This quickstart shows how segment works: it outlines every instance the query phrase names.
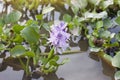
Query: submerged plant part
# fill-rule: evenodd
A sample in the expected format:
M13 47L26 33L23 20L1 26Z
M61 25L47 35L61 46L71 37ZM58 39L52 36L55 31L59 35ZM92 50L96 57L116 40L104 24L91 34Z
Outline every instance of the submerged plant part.
M70 35L71 34L67 33L67 23L66 23L62 21L60 23L52 25L51 28L50 34L50 38L48 39L52 46L53 45L56 49L55 50L60 53L61 53L61 49L62 51L66 50L67 46L68 48L68 41L70 37Z

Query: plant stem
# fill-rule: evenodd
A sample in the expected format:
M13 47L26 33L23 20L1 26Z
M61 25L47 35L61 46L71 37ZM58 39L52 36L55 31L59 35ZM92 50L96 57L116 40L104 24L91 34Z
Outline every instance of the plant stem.
M25 64L24 64L20 57L18 57L19 60L21 65L22 65L23 68L27 75L29 75L29 57L25 66Z
M22 66L25 71L26 67L25 64L23 62L20 57L17 58L19 59L21 66L22 64Z
M29 63L30 59L28 57L26 65L26 73L28 76L30 72L29 69Z

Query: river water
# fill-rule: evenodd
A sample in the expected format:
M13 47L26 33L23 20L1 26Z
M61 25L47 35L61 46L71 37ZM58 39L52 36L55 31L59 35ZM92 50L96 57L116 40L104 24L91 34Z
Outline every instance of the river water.
M61 60L64 58L69 58L70 60L69 62L60 67L59 68L57 72L55 73L53 73L43 77L41 77L38 79L28 79L31 80L114 80L113 75L114 77L114 69L108 66L109 65L102 64L101 60L98 60L95 55L95 58L94 55L90 55L90 53L88 49L87 51L88 47L88 46L85 41L81 41L79 46L74 48L79 50L79 48L80 47L80 50L83 50L84 52L72 54L66 55L61 55ZM22 77L24 76L24 72L23 70L17 71L13 70L13 67L7 66L1 68L2 63L3 59L1 57L0 60L0 80L26 80ZM56 11L55 13L57 16L53 19L61 19L58 16L60 16L59 12ZM1 13L3 6L2 8L3 4L0 4L1 8L0 6L0 11Z
M105 71L101 63L102 62L99 62L90 58L89 55L89 51L85 51L87 52L73 54L65 55L61 56L61 61L64 58L69 58L70 60L69 62L60 67L59 68L57 72L43 77L41 77L38 79L30 79L33 80L114 80L112 76L113 76L113 71L110 71L113 69L111 69L107 71ZM0 80L22 80L24 72L25 71L19 70L21 71L14 71L13 68L8 66L5 71L0 72ZM109 66L105 66L107 67L108 70L109 68ZM108 74L110 75L107 75Z

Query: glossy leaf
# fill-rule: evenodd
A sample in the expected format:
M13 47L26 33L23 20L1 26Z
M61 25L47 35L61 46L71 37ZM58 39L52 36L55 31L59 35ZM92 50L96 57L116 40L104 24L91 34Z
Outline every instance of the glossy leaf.
M99 28L103 27L103 21L98 21L96 24L97 29L101 29Z
M119 52L113 57L112 61L112 65L115 67L116 67L120 68L120 52Z
M101 38L106 38L110 37L111 33L110 32L106 30L107 31L101 31L99 34Z
M66 14L64 14L63 19L65 22L70 22L72 18L70 15Z
M0 51L3 50L7 49L6 48L4 44L0 44Z
M84 15L86 19L89 18L98 18L96 19L102 18L106 18L107 16L107 12L105 11L98 13L85 12L85 14Z
M52 58L56 61L60 60L59 59L59 56L57 55L56 55Z
M38 34L39 32L39 30L40 26L38 26L38 22L33 20L28 20L26 23L26 27L30 27L34 28L34 29Z
M52 65L57 66L58 66L57 62L53 59L49 61L49 63L52 67Z
M41 15L36 15L37 20L43 20L43 14L39 14Z
M23 39L20 34L16 34L15 39L14 37L13 41L19 43L23 42Z
M120 71L117 71L115 74L115 80L119 80L120 78Z
M29 27L25 27L21 32L21 36L28 42L31 44L33 43L37 43L38 42L40 37L38 33L33 29L35 28Z
M103 57L107 60L111 62L112 61L112 57L110 55L104 54L104 56Z
M120 33L119 33L115 35L115 39L120 42Z
M18 57L24 54L26 50L25 49L22 45L16 45L15 47L10 50L11 56L14 57Z
M13 31L19 34L20 32L20 31L25 27L17 24L13 26Z
M74 7L71 7L74 14L77 15L79 10L79 7L72 6Z
M52 48L49 53L48 56L48 60L52 58L54 54L54 48Z
M71 3L72 5L81 9L85 9L87 7L88 1L86 0L71 0Z
M95 6L100 4L101 0L88 0L88 2L95 5Z
M102 48L94 47L90 47L90 51L95 52L99 52L101 49Z
M54 10L56 8L49 6L51 7L47 7L43 8L42 14L45 14L50 12Z
M115 22L119 25L120 25L120 16L116 18Z
M120 15L120 9L117 13L118 18Z
M35 57L35 53L31 51L29 51L25 52L22 56L33 57Z
M94 40L95 38L91 36L90 38L89 36L89 43L90 47L95 47L94 42Z
M5 16L4 21L7 25L7 23L12 23L16 22L21 18L22 14L22 13L18 11L14 11L9 14Z
M103 1L102 6L104 9L113 4L114 4L114 1L112 0L105 0L107 1Z
M113 24L113 22L109 19L105 19L104 18L103 23L106 28L111 28Z

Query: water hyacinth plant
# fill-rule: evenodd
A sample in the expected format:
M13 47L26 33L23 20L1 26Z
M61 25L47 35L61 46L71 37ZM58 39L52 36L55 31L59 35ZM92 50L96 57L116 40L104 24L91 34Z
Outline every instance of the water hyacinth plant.
M63 60L62 62L58 62L59 58L59 55L55 55L55 50L59 48L60 48L63 50L65 50L68 44L68 40L71 34L67 33L67 23L63 22L61 22L55 26L52 27L50 31L50 38L48 39L49 34L43 33L39 33L41 32L41 28L38 24L38 21L36 20L29 20L25 22L26 23L22 25L20 24L13 24L14 23L18 21L21 17L21 12L17 11L13 11L12 13L8 14L9 16L6 15L6 21L9 21L5 23L4 24L4 19L0 20L3 22L1 25L3 27L0 27L0 47L0 54L5 54L9 53L10 55L5 58L5 60L10 61L9 59L18 60L19 66L21 67L20 69L24 70L24 71L26 75L31 77L34 72L37 71L43 74L47 74L53 72L55 72L58 68L59 66L64 64L65 63L67 59ZM47 51L47 55L45 54L46 52L42 52L40 47L48 43L52 43L50 44L54 47ZM13 13L15 18L16 19L12 19L11 16L12 14L13 17ZM13 25L10 27L6 24L11 24ZM48 47L51 45L45 45ZM44 43L41 42L44 41Z
M120 0L58 0L15 0L3 0L6 6L7 7L3 8L3 13L7 13L6 15L0 15L1 16L0 21L0 55L3 54L9 53L11 55L6 58L5 56L5 61L8 57L18 59L18 62L21 63L22 67L26 74L31 76L32 75L34 71L39 70L40 73L47 74L53 72L57 70L59 66L65 63L64 60L62 63L58 63L59 57L60 56L55 53L59 53L62 54L62 52L66 50L69 45L70 32L69 34L68 32L68 28L71 33L76 36L81 38L81 34L84 41L84 38L88 40L89 46L89 50L92 52L103 52L103 57L110 60L112 64L112 66L116 67L120 69L120 30L118 29L117 28L118 32L114 32L110 31L120 26ZM56 22L53 24L52 22L58 19L53 15L56 14L56 11L60 13L59 20L61 20L60 22ZM120 79L120 71L118 71L115 75L115 79ZM9 9L14 11L8 15L7 11L7 10L9 6L13 7ZM41 45L42 46L43 46L47 49L48 47L48 50L42 51ZM26 21L22 26L20 22L24 21L25 20ZM42 31L44 28L46 32ZM78 44L79 40L75 42ZM65 6L63 8L61 5ZM60 6L57 3L61 4Z
M56 52L62 53L62 51L66 50L66 49L68 46L68 41L70 37L70 35L71 34L67 33L67 23L66 23L62 21L57 24L52 25L51 28L50 34L50 38L48 39L52 46L53 44L54 47Z

